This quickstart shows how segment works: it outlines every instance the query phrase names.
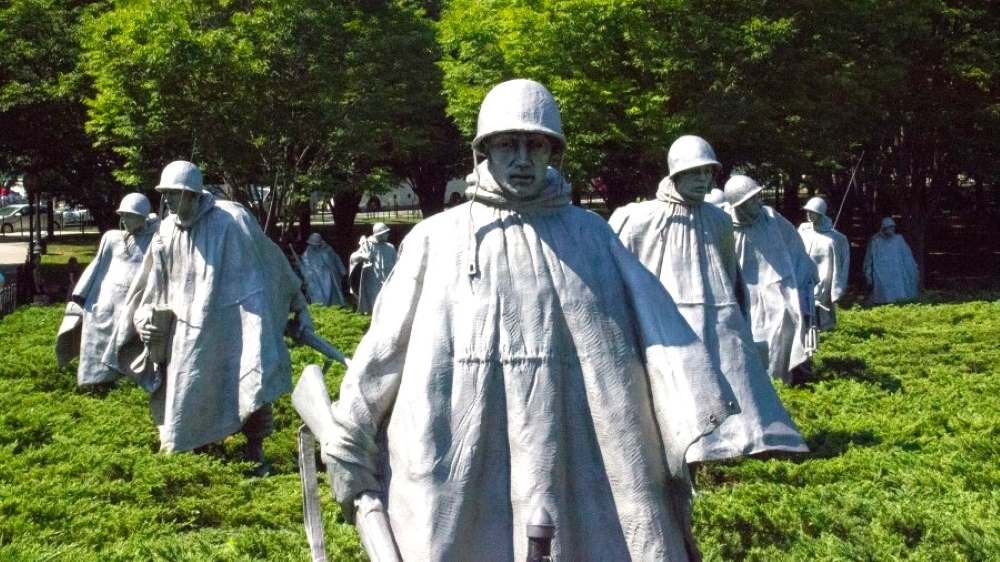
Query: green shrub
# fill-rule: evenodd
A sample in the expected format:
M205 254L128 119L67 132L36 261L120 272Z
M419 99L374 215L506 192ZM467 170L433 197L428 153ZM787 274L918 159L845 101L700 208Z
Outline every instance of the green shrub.
M694 529L707 560L994 560L1000 557L1000 409L996 397L1000 367L1000 301L956 304L919 304L843 310L837 331L823 335L814 381L802 388L778 388L813 452L793 458L751 459L698 467ZM0 358L0 561L43 560L105 561L160 560L169 561L306 560L294 436L300 422L286 396L275 405L275 433L266 443L274 474L262 480L245 477L247 465L238 460L243 437L228 438L217 453L160 455L144 392L127 382L103 396L75 389L75 363L65 370L56 368L52 345L62 307L25 307L0 322L0 337L9 351ZM366 329L369 319L343 310L312 308L319 333L350 355ZM344 524L324 485L325 528L331 560L363 560L354 529ZM294 373L322 358L310 348L293 348ZM326 377L330 389L337 390L344 370L334 365Z

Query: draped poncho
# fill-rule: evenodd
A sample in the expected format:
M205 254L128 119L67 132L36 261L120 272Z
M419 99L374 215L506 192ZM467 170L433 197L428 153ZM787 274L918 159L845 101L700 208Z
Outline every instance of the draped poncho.
M370 236L363 239L358 250L351 254L349 260L351 278L359 277L357 292L357 311L366 314L371 313L380 290L394 267L397 260L397 252L392 244L378 241L375 236Z
M866 279L872 290L868 300L874 304L889 303L919 298L919 272L910 248L902 236L898 234L887 237L877 234L870 239L863 264L863 268Z
M151 396L151 409L160 434L161 450L169 452L189 450L216 441L240 430L245 420L255 411L291 389L290 358L283 336L292 302L301 298L300 281L277 246L263 233L253 217L240 205L202 194L197 213L189 225L181 225L174 214L163 220L151 243L137 278L128 293L127 309L116 325L116 351L105 356L108 363L121 365ZM168 306L176 316L171 337L169 361L163 374L155 370L145 351L137 357L128 356L128 344L138 339L138 329L148 320L154 305Z
M301 258L303 276L311 303L326 306L343 306L345 302L341 286L342 280L347 273L344 265L340 258L327 243L322 241L318 244L308 244Z
M707 352L656 279L624 249L601 217L568 204L568 188L560 178L532 201L508 201L483 167L474 200L428 218L414 227L402 244L398 263L382 290L368 332L358 346L332 410L338 436L322 444L339 502L348 503L364 490L383 493L395 537L405 560L524 560L526 553L525 525L537 505L547 507L556 525L552 554L554 560L687 560L690 547L688 500L690 489L683 457L688 445L721 423L737 406L724 380L713 367Z
M816 305L817 326L821 330L830 330L836 326L836 304L845 293L847 289L850 260L850 245L846 236L835 230L829 217L823 216L819 225L815 226L808 221L799 225L798 230L807 252L817 268L818 280L814 293Z
M804 318L812 315L814 307L813 291L816 281L816 268L806 252L803 244L794 226L769 206L764 206L756 220L749 224L734 223L736 253L740 267L741 279L746 290L752 336L772 378L780 379L787 383L791 381L790 370L808 360L804 347L804 341L809 328Z
M778 397L759 355L755 349L749 327L737 299L738 273L732 222L726 212L708 203L686 201L677 192L669 178L664 178L656 199L620 207L611 217L610 224L626 247L659 279L694 332L707 346L714 368L720 370L736 394L742 413L727 420L719 430L694 444L686 456L689 462L716 460L773 450L790 451L806 451L805 443Z
M83 312L77 378L78 385L86 385L111 382L122 376L119 372L103 362L103 356L113 343L112 336L115 324L124 307L126 294L139 268L152 237L159 225L159 219L151 219L134 235L122 230L109 230L102 236L95 258L83 272L73 290L73 296L83 301Z

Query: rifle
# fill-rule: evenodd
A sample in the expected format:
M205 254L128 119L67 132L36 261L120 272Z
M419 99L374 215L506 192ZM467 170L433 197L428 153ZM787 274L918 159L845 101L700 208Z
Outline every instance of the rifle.
M837 214L833 222L834 229L841 215L846 199L855 180L856 173L865 155L864 149L859 157L859 159L852 170L852 174L847 187L840 203Z
M292 260L302 282L302 291L308 304L312 304L310 299L305 271L299 257L296 253L291 243L289 243L288 246Z
M300 477L303 493L303 505L305 528L313 562L326 562L325 543L317 482L315 452L316 436L322 445L332 439L335 431L331 410L332 406L320 366L308 365L304 370L292 394L292 404L305 423L299 430L299 455ZM355 524L369 558L374 562L402 562L382 501L374 493L364 492L353 503L355 510Z

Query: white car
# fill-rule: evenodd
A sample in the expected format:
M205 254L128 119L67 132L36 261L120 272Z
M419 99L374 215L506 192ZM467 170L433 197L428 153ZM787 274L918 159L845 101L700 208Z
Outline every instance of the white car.
M81 206L77 206L77 207L64 210L62 214L63 219L62 222L65 225L73 224L77 225L82 224L87 224L93 221L89 210Z
M0 229L3 233L24 232L28 231L30 216L30 205L26 204L15 204L0 208ZM47 218L47 214L43 212L38 215L40 219L42 229L46 229L48 223ZM62 223L58 220L54 220L54 229L62 229Z

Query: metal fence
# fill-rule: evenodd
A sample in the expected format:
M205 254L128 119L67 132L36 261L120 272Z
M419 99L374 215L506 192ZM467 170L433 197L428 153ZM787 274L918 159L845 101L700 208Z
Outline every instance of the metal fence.
M17 306L17 282L12 282L0 287L0 318L1 318L14 311Z

